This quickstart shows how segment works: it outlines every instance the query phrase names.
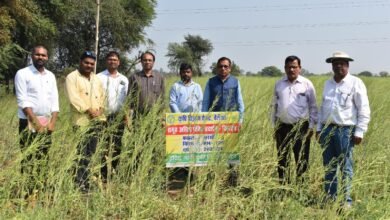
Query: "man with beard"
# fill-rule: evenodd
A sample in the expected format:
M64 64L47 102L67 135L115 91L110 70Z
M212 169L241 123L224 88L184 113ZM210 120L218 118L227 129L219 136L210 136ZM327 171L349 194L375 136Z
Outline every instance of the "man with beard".
M171 89L169 97L170 99L169 105L171 110L173 113L188 112L200 112L203 96L201 86L197 83L192 80L192 66L186 63L182 63L179 69L180 73L181 81L175 82ZM170 177L170 182L169 189L183 188L184 185L176 187L173 183L179 182L178 183L185 182L188 176L189 171L188 168L174 168Z
M31 57L32 59L32 65L22 69L17 72L15 78L15 88L18 108L20 144L21 150L29 152L22 161L22 173L28 174L30 179L34 179L42 174L46 173L48 151L51 144L51 133L55 130L55 126L59 109L58 93L55 75L45 68L48 58L48 51L44 46L38 45L33 48ZM30 147L33 147L32 143L36 141L39 145L37 150L26 150ZM34 181L33 185L28 187L30 194L40 181ZM38 163L32 161L34 159L38 160ZM40 159L44 163L39 163Z
M96 56L90 51L85 51L80 58L79 68L76 70L68 74L66 78L66 90L71 106L73 124L75 129L82 136L77 148L79 157L75 180L82 192L88 192L90 185L88 180L89 178L89 165L91 157L95 153L98 142L99 136L104 126L104 122L106 118L104 114L104 104L105 96L103 87L100 80L93 71L96 59Z

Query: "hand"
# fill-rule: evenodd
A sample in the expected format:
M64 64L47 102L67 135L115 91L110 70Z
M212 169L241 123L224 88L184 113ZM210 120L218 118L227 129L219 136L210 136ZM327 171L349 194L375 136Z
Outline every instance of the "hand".
M51 120L47 126L48 133L49 131L50 133L54 131L55 127L55 122L52 121Z
M363 138L355 136L354 135L353 140L355 145L359 145L362 141Z
M94 110L90 108L90 109L87 110L87 112L90 117L91 118L95 118L99 116L98 113L99 115L99 111L98 110Z
M131 131L132 127L132 122L131 118L127 115L125 115L124 120L126 126L129 131Z
M46 126L42 126L39 122L37 123L36 123L34 127L36 131L36 132L41 133L45 133L47 129L47 127Z

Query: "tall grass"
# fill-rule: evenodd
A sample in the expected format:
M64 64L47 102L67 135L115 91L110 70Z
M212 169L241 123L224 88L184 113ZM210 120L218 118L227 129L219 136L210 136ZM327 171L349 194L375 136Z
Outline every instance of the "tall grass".
M390 150L389 146L390 140L390 97L387 93L389 79L377 78L364 78L368 90L372 114L372 120L362 145L356 146L354 152L355 168L352 195L355 202L353 209L338 214L339 203L321 203L324 197L323 182L322 149L313 138L310 154L310 167L305 177L306 181L302 184L279 185L276 171L277 157L270 120L269 107L275 78L242 77L240 80L246 107L245 118L238 144L240 148L240 187L226 187L224 183L229 171L224 164L216 164L209 167L191 168L196 174L195 181L178 196L171 198L166 191L168 171L164 166L165 138L160 115L153 111L142 119L140 126L125 132L119 166L116 172L105 185L100 181L99 174L102 154L107 144L100 144L91 162L92 182L92 191L88 194L81 194L73 182L75 161L77 158L76 147L83 134L74 132L71 122L69 105L61 86L60 113L56 131L53 135L53 143L49 153L49 161L47 169L47 186L37 192L36 198L24 198L29 180L20 173L20 162L25 155L20 152L18 144L16 105L15 97L11 95L0 97L0 129L0 218L35 219L265 219L332 219L336 218L367 219L390 219L390 186ZM321 99L322 86L326 78L313 76L312 80L317 90L319 104ZM173 83L173 78L167 81L167 92ZM207 78L200 78L196 79L204 86ZM244 193L243 189L252 189L252 194ZM207 178L212 171L214 178ZM100 137L105 138L103 132ZM37 177L40 182L45 181Z

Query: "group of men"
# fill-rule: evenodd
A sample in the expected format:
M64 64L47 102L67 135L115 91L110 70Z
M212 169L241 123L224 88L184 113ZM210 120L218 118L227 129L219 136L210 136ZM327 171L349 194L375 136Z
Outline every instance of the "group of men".
M310 145L310 141L315 129L317 138L323 150L323 164L326 168L325 177L325 191L329 200L336 200L338 182L337 171L339 166L342 175L345 207L351 207L352 203L351 192L351 184L353 173L353 160L352 155L354 146L360 144L367 129L370 118L370 110L366 87L362 80L349 73L349 62L354 60L346 53L338 51L325 61L332 64L334 76L326 82L323 90L321 107L318 112L315 89L311 81L300 75L301 69L301 60L295 56L290 56L285 59L285 68L286 76L275 84L273 102L272 121L275 128L275 135L278 157L278 175L281 183L290 183L290 171L289 167L290 151L293 152L296 165L296 175L298 181L303 181L303 174L308 169Z
M96 61L96 57L92 51L86 51L81 55L78 69L66 75L66 93L71 106L73 129L81 137L77 147L78 157L76 169L75 181L82 191L88 192L90 187L89 180L90 172L88 167L92 156L95 154L99 139L104 129L109 128L109 134L105 139L107 148L102 160L101 177L105 182L112 170L108 170L107 153L112 156L112 167L114 172L118 165L122 144L121 140L126 126L130 120L135 124L139 117L148 113L155 105L162 111L164 107L165 84L163 76L152 69L156 58L152 52L145 52L141 56L142 71L133 74L128 78L117 71L121 61L119 53L112 51L106 55L106 63L107 69L97 75L93 72ZM33 176L38 167L28 166L33 157L46 162L51 141L51 133L55 128L55 124L59 110L59 100L56 82L54 74L44 67L48 59L48 50L40 45L33 48L31 57L32 65L18 71L15 78L15 84L18 107L20 142L22 151L32 144L33 140L44 137L45 142L39 144L38 150L28 155L22 163L22 171L28 175ZM243 114L244 108L239 82L234 76L230 76L231 60L223 56L218 62L219 73L209 80L203 95L200 85L192 81L192 66L184 63L180 66L181 80L172 86L169 105L173 112L227 111L238 111Z
M317 109L315 89L311 81L301 75L301 61L297 56L288 56L285 61L286 76L275 84L272 121L275 129L278 157L278 174L281 183L290 182L289 167L290 148L292 148L297 166L297 177L302 181L304 172L308 169L310 141L314 129L317 124L316 135L324 150L323 155L324 165L328 169L325 176L325 190L333 200L337 196L337 177L336 172L339 164L343 175L346 204L352 204L350 193L353 170L352 151L354 145L361 142L370 120L370 111L366 88L362 81L348 72L349 62L354 60L342 52L337 52L325 62L332 63L334 76L325 83L322 104L319 113ZM78 69L68 74L66 78L66 92L71 105L73 123L75 131L82 133L84 138L79 142L77 148L79 157L76 170L75 181L82 191L89 191L89 165L91 157L95 152L99 137L103 129L110 127L112 131L106 139L109 147L105 150L111 151L113 170L117 168L121 151L121 140L128 120L136 121L137 117L147 114L155 105L162 111L164 107L165 84L163 76L153 70L155 55L150 52L143 53L141 57L142 71L131 75L128 79L118 72L120 57L117 52L111 51L106 56L106 70L98 74L93 73L96 60L94 52L86 51L81 55ZM39 159L46 158L51 140L50 134L55 130L55 125L59 109L58 92L54 74L45 68L48 57L48 50L43 46L35 46L32 51L32 65L18 71L15 78L15 84L18 108L20 141L22 152L37 138L45 138L42 145L34 155L27 155L22 162L22 171L31 174L31 167L25 165L34 157ZM243 120L244 106L239 80L230 74L232 62L228 57L222 57L217 61L217 75L209 79L203 93L201 86L192 80L192 66L183 62L180 67L180 80L171 87L169 94L169 107L173 113L185 112L236 111L240 112L240 124ZM107 167L106 157L103 157L102 178L106 180L110 171Z

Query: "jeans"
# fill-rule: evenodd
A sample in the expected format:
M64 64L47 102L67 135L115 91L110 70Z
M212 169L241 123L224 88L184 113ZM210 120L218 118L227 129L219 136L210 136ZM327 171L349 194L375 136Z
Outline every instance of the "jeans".
M325 191L331 199L335 200L337 196L337 190L338 184L337 171L339 167L341 172L342 178L342 182L345 199L346 203L352 204L351 191L351 185L353 174L353 159L352 157L354 144L353 140L354 126L340 126L332 124L328 125L325 125L320 136L320 143L323 148L323 164L326 168L325 179Z

